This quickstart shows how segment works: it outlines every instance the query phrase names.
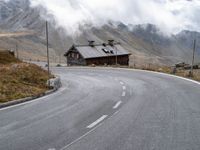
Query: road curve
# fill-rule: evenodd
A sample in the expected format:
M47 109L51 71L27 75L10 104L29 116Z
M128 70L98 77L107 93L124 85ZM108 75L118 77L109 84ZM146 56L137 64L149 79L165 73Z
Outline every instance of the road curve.
M200 150L200 85L196 83L178 78L166 75L149 72L133 70L90 68L54 68L53 72L61 77L63 86L59 91L51 95L40 98L34 101L6 108L0 110L0 150L162 150Z

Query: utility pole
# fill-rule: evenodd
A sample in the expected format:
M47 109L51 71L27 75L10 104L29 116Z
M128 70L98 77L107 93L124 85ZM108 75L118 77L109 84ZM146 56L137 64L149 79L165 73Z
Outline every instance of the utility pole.
M116 66L118 65L118 56L117 55L118 55L117 51L117 47L116 49Z
M61 57L62 54L60 54L59 57L59 64L61 64L61 59L62 55Z
M16 58L19 59L18 46L18 44L16 44Z
M190 73L190 77L193 77L193 73L194 61L195 57L196 45L196 39L194 39L193 53L192 62L192 64Z
M46 20L46 39L47 53L47 60L48 74L48 85L50 88L50 80L49 82L50 78L50 69L49 56L49 43L48 30L48 23Z
M134 53L133 57L134 65L134 70L136 67L136 58Z

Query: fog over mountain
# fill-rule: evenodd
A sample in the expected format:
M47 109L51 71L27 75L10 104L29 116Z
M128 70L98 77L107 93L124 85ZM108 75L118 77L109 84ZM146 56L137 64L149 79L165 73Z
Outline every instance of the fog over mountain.
M6 48L14 49L17 42L19 46L21 58L30 58L34 59L41 58L45 58L46 54L45 41L45 21L48 20L50 28L50 48L51 60L55 60L60 56L64 54L73 43L84 44L89 40L94 40L98 43L111 39L121 42L123 46L133 54L130 60L132 65L135 63L142 64L146 64L150 63L155 64L164 64L171 65L180 61L191 62L193 42L194 39L200 40L199 28L200 24L199 16L200 2L197 0L190 1L182 0L173 1L159 0L109 0L104 2L99 0L28 0L10 0L6 1L0 1L0 32L6 33L15 32L30 32L34 34L18 37L0 38L0 48ZM200 54L199 45L197 45L196 61L198 62Z
M97 27L101 26L105 24L109 21L118 21L122 22L127 25L130 24L153 24L157 26L166 34L177 33L183 30L189 30L200 31L200 0L109 0L105 1L99 0L31 0L31 6L36 7L40 5L44 7L48 10L48 14L52 14L55 18L58 25L65 28L69 34L73 34L79 30L79 25L90 24ZM46 14L43 14L45 17L46 19Z

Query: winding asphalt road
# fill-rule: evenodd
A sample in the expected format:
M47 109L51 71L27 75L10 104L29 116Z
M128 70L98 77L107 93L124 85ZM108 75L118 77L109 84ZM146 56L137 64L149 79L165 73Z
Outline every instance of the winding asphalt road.
M0 110L0 150L200 150L200 84L174 77L166 75L142 71L132 71L120 69L82 68L54 68L53 72L61 76L63 84L62 88L54 94L46 96L37 100Z

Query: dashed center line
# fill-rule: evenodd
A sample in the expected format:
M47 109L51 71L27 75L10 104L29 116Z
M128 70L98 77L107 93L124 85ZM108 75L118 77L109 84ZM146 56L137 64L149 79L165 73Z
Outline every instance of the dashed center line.
M97 120L88 126L86 127L89 129L90 129L94 127L108 117L107 115L104 115Z
M124 89L122 90L126 90L126 86L121 87Z
M114 105L113 109L116 109L121 105L122 101L118 101L120 102L117 102L115 106Z
M123 90L122 96L124 97L126 94L125 90L124 92Z
M116 78L113 79L116 81L118 81L118 79Z
M121 85L125 85L124 84L121 80L120 83Z

